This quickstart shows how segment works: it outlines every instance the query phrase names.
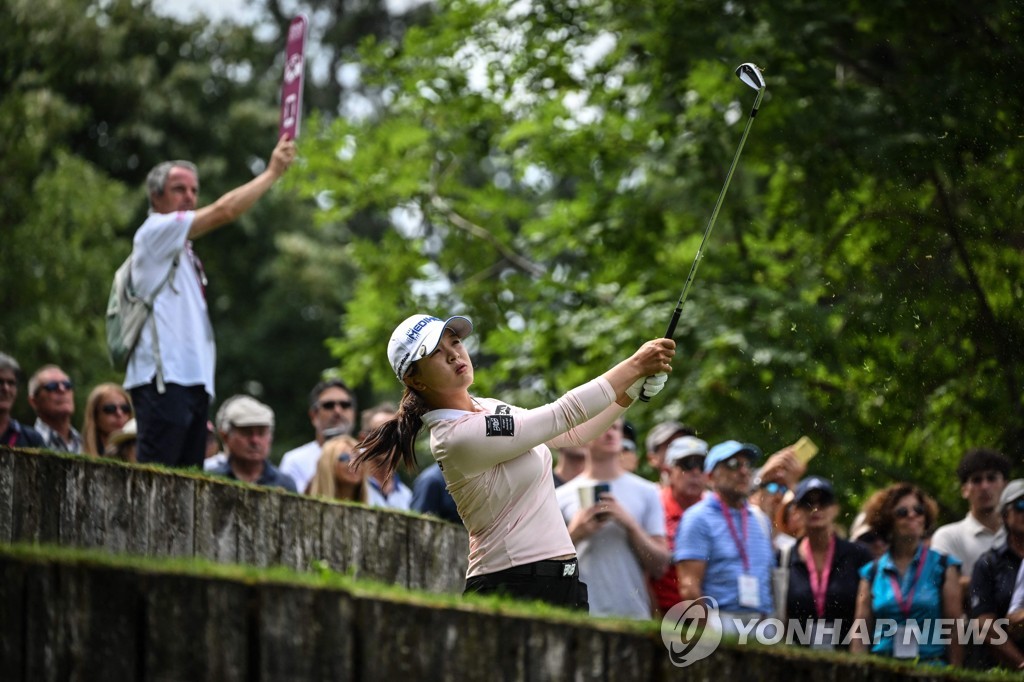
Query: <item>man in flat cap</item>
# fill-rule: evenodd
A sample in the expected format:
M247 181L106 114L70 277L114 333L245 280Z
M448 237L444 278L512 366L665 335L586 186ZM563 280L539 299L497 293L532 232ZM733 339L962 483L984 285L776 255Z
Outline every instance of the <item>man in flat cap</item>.
M290 476L281 472L268 461L273 437L274 413L270 407L246 395L236 395L225 400L217 414L217 423L228 459L221 465L210 470L211 473L258 485L284 488L292 492L297 492L296 484Z

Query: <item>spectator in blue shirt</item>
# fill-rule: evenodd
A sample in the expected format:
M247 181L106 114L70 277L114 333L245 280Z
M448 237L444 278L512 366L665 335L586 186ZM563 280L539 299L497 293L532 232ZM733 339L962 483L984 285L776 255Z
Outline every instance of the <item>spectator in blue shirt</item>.
M715 599L721 612L723 630L736 633L736 621L751 622L773 612L771 588L774 560L770 524L763 515L757 514L748 502L754 463L762 454L757 446L729 440L710 449L703 465L713 492L687 510L677 531L673 560L677 565L681 597L686 602L706 595Z
M954 629L936 627L938 619L959 620L963 612L958 559L930 549L926 538L937 517L938 507L934 500L913 484L899 483L889 486L881 494L872 497L866 510L867 523L889 541L889 550L878 559L862 567L855 619L873 625L870 651L875 654L938 664L963 665L963 649ZM868 647L864 637L853 637L850 642L850 651L863 653Z
M418 512L432 515L456 524L463 525L462 519L459 515L455 501L447 489L447 485L442 472L436 462L420 473L414 481L411 505L411 509Z

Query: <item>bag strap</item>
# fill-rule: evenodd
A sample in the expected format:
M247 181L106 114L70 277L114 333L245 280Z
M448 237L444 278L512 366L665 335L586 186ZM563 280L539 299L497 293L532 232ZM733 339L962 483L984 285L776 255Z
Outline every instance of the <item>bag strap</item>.
M171 282L178 267L184 248L175 255L167 275L155 289L148 299L144 299L144 303L148 311L148 317L150 321L153 350L156 368L156 381L158 395L166 392L163 368L159 347L159 343L154 311L154 306L156 298L165 285ZM131 279L131 266L129 266L129 279Z

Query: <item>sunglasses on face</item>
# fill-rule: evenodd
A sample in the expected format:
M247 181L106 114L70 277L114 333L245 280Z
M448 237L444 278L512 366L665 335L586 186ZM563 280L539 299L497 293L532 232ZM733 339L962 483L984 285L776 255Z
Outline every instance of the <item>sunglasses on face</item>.
M789 490L787 485L775 482L762 483L760 487L770 495L783 494Z
M338 455L337 460L340 463L348 463L351 461L352 457L351 453L346 452Z
M722 465L731 471L737 471L743 468L751 469L751 461L745 457L735 457L722 462Z
M816 509L823 509L829 506L833 503L833 499L822 497L811 497L809 498L804 498L796 503L797 507L809 510Z
M72 390L74 386L73 382L69 380L60 380L58 381L51 381L40 385L38 390L44 390L48 392L55 392L61 389L68 391Z
M329 411L339 408L343 410L351 409L353 405L352 401L342 400L329 400L327 401L323 401L318 404L318 408Z
M1015 511L1024 513L1024 497L1022 497L1017 499L1009 504L1009 508L1015 510Z
M129 404L125 403L119 404L105 404L100 407L103 414L112 415L120 411L122 413L126 415L131 415L133 410Z
M698 455L696 456L688 456L683 458L676 463L676 466L685 471L703 470L704 458Z
M969 483L973 485L979 485L984 482L992 483L997 482L1002 479L1002 474L994 472L989 472L986 474L976 474L971 476L968 480Z
M925 509L923 505L916 505L912 507L900 507L895 509L893 513L896 518L906 518L913 514L916 516L924 516L925 512Z

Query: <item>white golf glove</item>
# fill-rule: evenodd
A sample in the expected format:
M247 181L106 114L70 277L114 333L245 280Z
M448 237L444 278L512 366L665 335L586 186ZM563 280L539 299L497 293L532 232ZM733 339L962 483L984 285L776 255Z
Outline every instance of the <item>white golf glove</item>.
M638 399L642 391L647 398L655 397L664 387L667 382L667 373L662 372L656 375L639 379L631 386L627 389L626 394L634 401Z

